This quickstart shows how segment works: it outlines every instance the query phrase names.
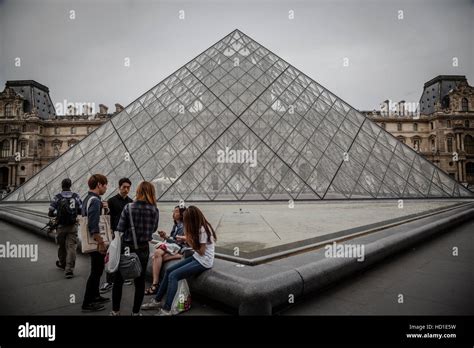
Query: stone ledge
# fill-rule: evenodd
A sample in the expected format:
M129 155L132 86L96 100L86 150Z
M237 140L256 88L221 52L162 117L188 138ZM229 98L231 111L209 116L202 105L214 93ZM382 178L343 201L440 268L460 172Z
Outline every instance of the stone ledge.
M343 279L432 236L446 231L462 223L474 218L474 203L445 212L422 218L348 240L341 240L339 244L360 244L365 246L365 262L359 262L353 258L326 258L323 248L295 255L255 266L247 266L225 260L215 259L215 267L189 280L191 291L236 310L240 315L271 315L275 309L288 304L289 296L293 295L295 299L327 287L334 283ZM0 219L7 221L54 239L54 235L49 235L41 229L44 225L36 215L29 219L22 214L0 209ZM149 262L148 273L152 270ZM150 244L151 252L155 248Z

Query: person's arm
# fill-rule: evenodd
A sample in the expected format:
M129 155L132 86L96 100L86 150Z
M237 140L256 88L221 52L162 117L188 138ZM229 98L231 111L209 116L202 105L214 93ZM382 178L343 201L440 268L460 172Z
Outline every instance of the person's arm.
M57 208L58 202L58 198L59 197L55 196L54 197L50 204L48 212L48 216L51 217L55 217L56 215Z
M80 215L82 211L82 201L79 195L77 194L76 193L75 197L77 209L78 214Z
M126 205L123 210L120 216L120 217L116 230L119 232L125 233L127 230L129 225L129 212L128 214L129 205Z
M87 212L88 222L88 227L90 235L99 234L100 232L99 225L100 217L101 203L99 199L98 198L94 198L90 197L89 200L93 199L89 203L89 207Z
M205 254L206 248L206 243L203 244L202 242L200 245L200 247L197 251L199 255L203 256Z
M159 223L159 211L157 207L156 210L156 217L154 222L153 231L153 232L157 231Z
M202 256L205 254L207 242L207 233L203 231L201 233L200 231L199 238L200 246L198 250L195 251L199 253L198 254Z

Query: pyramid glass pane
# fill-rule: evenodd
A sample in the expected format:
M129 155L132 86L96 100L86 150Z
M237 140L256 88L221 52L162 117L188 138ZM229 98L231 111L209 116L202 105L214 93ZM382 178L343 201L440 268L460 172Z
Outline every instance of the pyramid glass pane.
M154 182L160 200L234 200L339 199L425 197L472 197L473 193L325 88L240 31L235 30L145 93L5 198L11 201L46 201L59 190L62 178L70 177L76 190L82 195L86 194L88 177L93 173L104 173L113 184L126 175L135 183L141 180ZM111 188L106 196L112 196L115 191Z

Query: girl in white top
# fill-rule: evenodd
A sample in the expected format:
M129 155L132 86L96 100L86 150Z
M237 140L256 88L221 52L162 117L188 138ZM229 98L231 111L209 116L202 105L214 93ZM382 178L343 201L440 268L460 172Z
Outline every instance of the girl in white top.
M194 251L193 257L189 257L170 267L166 271L155 298L149 303L143 305L141 309L156 309L162 307L157 315L173 315L171 308L172 303L178 288L178 284L179 280L185 279L209 269L213 267L214 259L215 242L217 239L216 234L210 223L206 219L201 211L196 206L189 206L183 214L183 219L185 235L181 237L177 236L175 239L185 241ZM166 292L166 301L161 303Z

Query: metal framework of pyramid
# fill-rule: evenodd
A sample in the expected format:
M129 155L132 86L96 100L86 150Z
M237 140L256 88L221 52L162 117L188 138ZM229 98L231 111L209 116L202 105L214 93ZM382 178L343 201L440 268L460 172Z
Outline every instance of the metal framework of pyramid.
M241 32L235 30L140 97L9 195L6 201L46 201L59 191L61 180L67 176L73 180L73 189L83 195L87 192L87 180L92 173L102 173L108 177L110 188L105 197L115 194L114 188L121 177L129 177L135 186L141 179L155 182L159 199L166 201L191 200L267 200L387 198L470 197L474 194L438 168L319 84ZM257 151L256 166L229 156L226 164L218 160L218 152L226 149L231 150Z

